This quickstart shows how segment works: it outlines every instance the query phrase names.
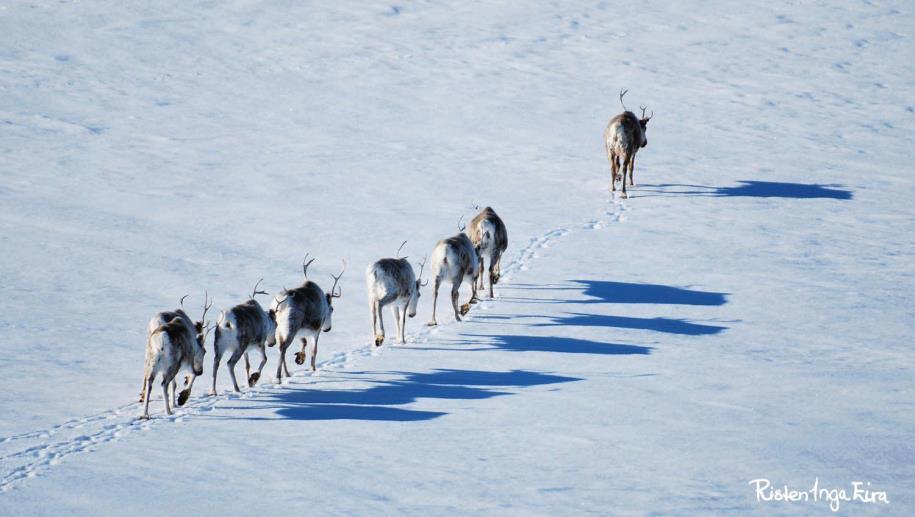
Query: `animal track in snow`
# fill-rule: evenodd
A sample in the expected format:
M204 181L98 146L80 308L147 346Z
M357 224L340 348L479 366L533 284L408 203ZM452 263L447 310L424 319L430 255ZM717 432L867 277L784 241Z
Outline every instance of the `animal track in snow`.
M149 432L162 425L192 420L193 416L214 411L222 401L252 398L267 389L287 389L300 383L302 379L328 371L337 371L350 368L362 359L382 355L388 346L377 347L370 343L346 352L337 352L330 358L319 363L317 371L303 370L296 371L281 384L264 382L241 393L229 391L212 396L202 395L189 400L184 406L174 408L174 414L170 416L156 414L151 420L138 420L142 404L135 402L85 417L73 419L50 427L0 438L0 493L9 491L18 483L37 476L72 455L91 451L101 445L113 442L137 432ZM566 228L557 228L531 239L502 270L502 279L507 282L518 271L527 271L533 261L541 255L537 251L547 249L573 230ZM624 221L628 207L621 200L612 200L610 208L604 211L605 219L593 219L575 226L587 229L600 229L613 222ZM421 326L417 331L407 334L407 344L422 343L439 332L442 327L454 324L449 322L435 327ZM497 299L484 299L477 304L478 309L489 310Z

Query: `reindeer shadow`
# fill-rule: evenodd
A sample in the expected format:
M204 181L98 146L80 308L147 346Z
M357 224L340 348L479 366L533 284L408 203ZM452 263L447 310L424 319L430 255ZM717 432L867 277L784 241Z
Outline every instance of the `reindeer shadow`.
M570 326L605 327L649 330L659 332L682 335L706 335L719 333L728 328L723 326L699 324L680 319L665 318L661 317L649 318L628 317L607 315L573 313L566 317L552 318L553 322L536 324L535 326Z
M774 182L747 180L741 180L737 186L725 187L720 187L686 184L648 184L640 186L639 190L664 194L716 197L746 197L769 198L817 199L851 200L854 192L844 189L844 185L832 184L808 184L784 182ZM685 188L690 190L667 190L670 188ZM644 187L654 187L657 189L648 189Z
M727 303L727 293L694 290L690 289L656 284L647 284L589 280L572 280L577 284L584 286L583 294L593 298L589 300L568 300L564 303L599 303L644 304L689 305L700 306L720 306Z
M464 336L477 339L455 340L454 344L481 345L474 348L414 347L415 349L449 351L471 351L502 350L512 352L532 352L530 351L558 353L607 355L649 355L654 348L644 346L610 343L574 338L556 336L492 335L464 334Z
M353 390L334 390L290 389L271 392L257 398L259 403L257 409L275 409L276 417L245 417L254 420L292 419L297 420L330 420L415 421L430 420L448 414L440 411L424 411L395 407L410 404L424 398L471 400L478 400L515 394L505 388L519 389L538 385L564 383L582 379L524 370L515 370L499 372L443 369L426 373L384 372L403 376L396 380L376 381L369 388Z

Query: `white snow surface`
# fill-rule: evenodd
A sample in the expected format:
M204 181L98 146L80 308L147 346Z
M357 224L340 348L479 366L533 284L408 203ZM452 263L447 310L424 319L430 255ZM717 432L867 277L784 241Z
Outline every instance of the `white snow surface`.
M760 477L804 491L814 483L849 490L856 480L888 493L890 504L842 503L840 514L915 514L915 303L915 182L912 161L915 138L915 17L909 2L534 2L450 3L93 1L31 2L9 0L0 5L0 432L0 515L222 515L260 511L299 514L515 515L772 513L831 514L828 502L759 502L749 481ZM196 318L205 290L216 299L212 314L245 300L258 277L270 293L301 283L301 259L307 251L317 257L309 276L326 287L343 258L348 264L330 333L322 334L316 374L290 361L294 375L285 385L273 385L277 352L272 347L262 384L234 395L225 369L219 375L220 396L207 398L213 349L188 405L165 418L157 383L149 421L138 421L146 322L156 311L173 309L183 294ZM386 312L388 343L374 349L362 269L408 240L404 253L416 262L473 215L473 204L493 206L507 223L510 242L496 299L476 305L465 322L453 323L444 289L436 329L423 326L431 315L431 286L424 289L417 317L408 321L408 344L393 345L394 319ZM642 104L654 111L628 200L611 199L601 130L619 109L619 89L631 110Z

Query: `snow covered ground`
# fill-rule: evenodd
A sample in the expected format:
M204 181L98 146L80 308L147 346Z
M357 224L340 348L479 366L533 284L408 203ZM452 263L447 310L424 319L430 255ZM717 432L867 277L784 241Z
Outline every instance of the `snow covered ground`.
M0 515L224 514L258 510L322 514L581 514L831 513L828 501L759 502L749 481L766 477L777 487L850 489L855 480L887 493L891 503L841 502L839 513L911 515L915 510L915 355L910 340L915 331L915 181L911 161L915 140L915 18L906 2L683 2L431 3L173 2L11 2L0 5L0 416ZM221 310L244 300L258 277L272 293L301 281L300 258L309 251L319 258L309 271L320 284L348 260L332 332L323 336L316 375L298 367L287 385L271 385L277 352L270 348L265 383L235 396L221 370L219 397L205 397L210 362L188 406L166 419L157 393L151 421L136 421L147 319L188 293L193 308L208 290ZM510 245L496 299L477 306L465 323L454 324L440 299L441 326L430 330L431 290L426 290L404 346L373 347L362 269L408 239L405 253L418 261L476 205L492 204L508 224ZM627 104L654 110L630 200L611 200L600 132L618 108L618 89L628 87Z

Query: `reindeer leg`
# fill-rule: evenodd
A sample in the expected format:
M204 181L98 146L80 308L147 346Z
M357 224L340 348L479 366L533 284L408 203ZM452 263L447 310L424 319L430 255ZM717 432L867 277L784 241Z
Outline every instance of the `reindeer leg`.
M405 345L405 327L407 315L407 307L403 306L400 311L400 318L401 316L400 325L400 343Z
M628 194L626 188L626 178L627 168L630 162L630 156L625 156L623 161L622 178L622 198L628 198Z
M183 406L187 401L189 399L194 382L196 378L196 375L187 375L185 378L185 382L186 388L179 393L177 402L179 406Z
M243 354L241 346L240 346L232 354L227 362L228 367L233 386L235 392L240 392L237 382L234 368L237 363Z
M633 175L634 171L634 161L636 154L637 153L633 153L632 157L630 158L629 173L629 183L630 187L633 187L634 185Z
M434 281L433 298L433 311L432 320L427 324L430 326L437 326L436 315L437 298L439 289L441 282L441 277L436 277Z
M213 366L212 379L212 385L210 390L209 395L214 396L217 394L216 387L216 383L217 375L223 351L215 347L214 354Z
M143 419L149 419L149 401L151 397L152 384L155 378L155 373L149 374L149 372L144 380L144 387L145 391L144 396L144 408L143 413L140 418Z
M399 304L399 301L395 301L391 306L392 315L393 315L395 323L395 341L400 341L401 331L401 308Z
M266 363L267 359L265 347L263 343L258 345L258 350L261 356L261 361L258 367L256 372L248 377L248 384L249 388L252 388L260 378L262 370Z
M162 385L164 400L165 410L167 415L173 415L169 402L169 386L172 381L168 380L167 377L163 376Z
M248 355L248 351L246 350L243 357L244 357L245 366L246 378L250 378L250 364Z
M377 314L377 321L380 327L380 333L375 333L375 345L379 346L383 343L385 336L385 331L383 321L383 308L379 299L373 302L373 323Z
M456 321L461 321L461 315L470 311L470 304L468 303L461 306L459 311L458 303L460 286L463 284L463 275L455 279L452 285L451 298Z
M477 303L479 301L478 294L478 289L477 285L478 279L477 277L472 277L471 288L471 297L469 301L466 305L468 312L470 305ZM475 271L472 273L479 275L479 271Z
M316 358L318 350L318 341L320 334L320 329L313 338L314 343L314 347L312 356L311 361L311 368L312 372L316 372Z
M495 270L494 272L496 261L491 259L489 270L489 297L490 299L494 298L494 293L493 289L494 279L496 276Z
M484 286L484 277L483 279L484 271L484 260L482 256L480 258L480 264L478 278L478 288L483 290Z
M278 343L280 355L277 368L276 379L277 384L282 382L283 367L285 363L285 354L288 344L289 336L283 336L283 339L279 340L279 343Z
M148 380L146 374L144 374L143 384L139 397L139 402L144 402L144 401L146 397Z
M611 173L611 192L615 192L616 188L616 180L618 173L619 167L619 163L618 156L614 153L610 153Z
M380 346L383 342L384 336L378 334L378 318L379 314L378 307L378 301L374 297L369 300L373 329L372 333L375 346Z
M304 364L307 356L306 352L307 344L307 339L308 338L304 337L300 339L302 344L300 352L295 353L295 363L300 365Z
M169 386L170 387L171 403L172 407L177 407L176 394L176 388L177 384L175 380L173 378Z

